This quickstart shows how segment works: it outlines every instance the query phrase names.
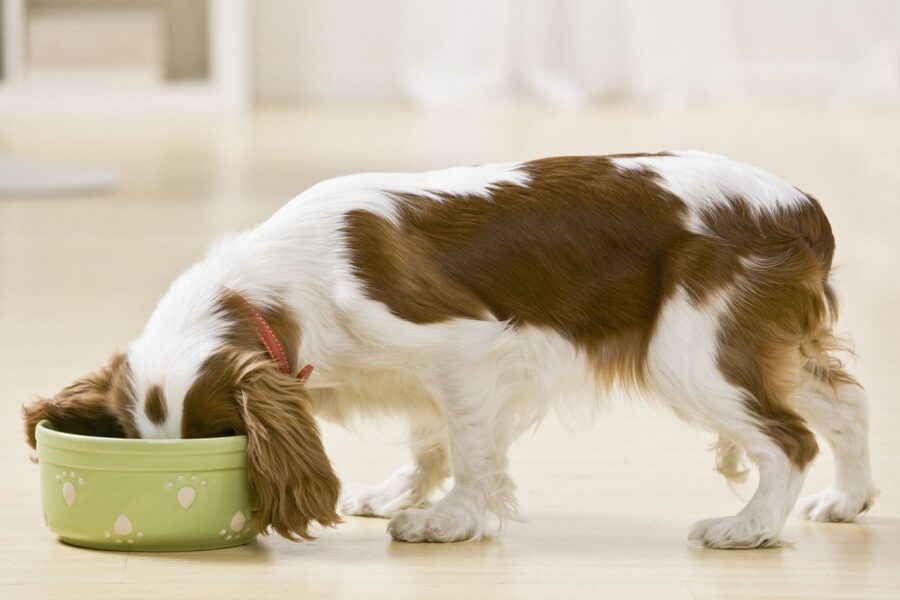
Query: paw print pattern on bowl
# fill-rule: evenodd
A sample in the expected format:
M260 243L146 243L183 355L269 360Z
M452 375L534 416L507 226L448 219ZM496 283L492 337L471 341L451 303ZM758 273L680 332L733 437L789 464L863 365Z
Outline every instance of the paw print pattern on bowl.
M188 510L193 504L197 495L197 487L206 487L207 483L206 479L201 479L196 475L187 476L183 475L178 475L175 480L166 482L165 487L168 491L178 488L175 496L178 503L183 510Z
M46 513L46 524L63 542L76 546L125 552L204 550L237 546L252 541L258 533L250 517L254 499L247 476L247 445L245 436L199 439L169 440L110 438L88 436L55 428L52 423L43 420L35 431L39 461L42 506ZM233 532L230 524L239 508L244 516L243 527ZM37 519L41 507L35 507Z
M104 530L104 537L111 540L115 534L115 541L118 545L124 542L128 544L135 544L135 538L139 539L144 537L144 533L140 531L135 532L134 527L130 519L123 513L118 516L113 524L112 531ZM135 537L131 537L131 533L135 533Z
M75 471L64 471L56 475L56 481L62 484L62 494L67 506L72 507L77 497L77 488L85 485L84 479L78 477Z
M229 540L240 537L249 533L252 531L251 527L247 526L246 518L243 512L239 510L233 516L227 530L224 528L220 530L219 534Z

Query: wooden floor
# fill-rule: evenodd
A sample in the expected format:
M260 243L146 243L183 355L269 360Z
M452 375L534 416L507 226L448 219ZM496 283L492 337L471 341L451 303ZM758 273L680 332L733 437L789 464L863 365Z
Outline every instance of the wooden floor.
M301 598L564 598L900 598L900 259L900 113L823 112L758 108L659 113L625 109L559 115L528 111L463 117L424 117L393 110L315 112L263 111L244 123L55 121L21 122L0 118L0 151L25 158L116 167L124 181L112 195L53 199L0 198L0 591L0 598ZM219 232L256 223L293 195L322 178L353 171L406 170L552 155L689 148L723 153L770 170L820 198L832 219L838 242L837 265L845 296L842 329L853 332L860 360L856 369L872 396L872 442L875 476L884 493L858 524L813 524L791 517L785 535L796 544L764 551L715 551L691 548L684 538L693 520L736 512L753 491L749 484L732 491L713 470L709 433L690 428L656 407L616 402L590 417L577 414L552 419L513 447L513 470L526 523L512 523L499 540L453 545L409 545L390 541L383 520L353 518L309 544L267 537L239 549L183 554L110 553L66 547L42 526L37 468L29 463L18 416L19 405L35 395L52 393L136 337L155 302L176 274L196 258ZM326 425L326 446L343 478L376 482L405 458L401 428L390 424L351 432ZM808 493L827 485L830 467L827 452L818 460L804 490Z

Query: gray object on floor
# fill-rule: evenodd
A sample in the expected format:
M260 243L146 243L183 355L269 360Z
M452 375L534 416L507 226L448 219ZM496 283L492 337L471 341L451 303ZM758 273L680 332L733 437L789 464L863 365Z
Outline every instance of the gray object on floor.
M112 191L119 184L119 176L115 171L99 168L86 168L71 166L59 166L29 162L0 155L0 196L42 196L99 193Z

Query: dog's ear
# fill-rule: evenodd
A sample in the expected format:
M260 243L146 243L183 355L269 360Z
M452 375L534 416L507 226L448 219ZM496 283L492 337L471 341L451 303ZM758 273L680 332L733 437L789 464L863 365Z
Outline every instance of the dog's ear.
M40 420L47 419L66 431L104 437L136 437L137 433L131 412L133 404L133 395L127 358L123 353L117 353L105 367L71 384L51 398L38 399L22 409L28 443L34 448L36 444L35 429Z
M257 358L242 367L236 393L244 431L248 438L248 475L257 503L253 518L258 530L265 533L268 528L289 539L313 539L307 529L315 521L324 526L333 526L341 522L336 508L340 492L340 484L325 453L317 424L307 408L308 400L301 381L279 372L271 361Z

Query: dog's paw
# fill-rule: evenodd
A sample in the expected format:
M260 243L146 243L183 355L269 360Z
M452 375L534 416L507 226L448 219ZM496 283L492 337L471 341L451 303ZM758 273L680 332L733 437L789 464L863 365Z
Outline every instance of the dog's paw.
M390 482L375 485L366 485L354 483L343 483L340 510L344 515L390 518L401 510L418 504L414 494L410 489L394 485Z
M866 511L872 506L876 492L868 492L864 490L857 492L850 492L829 488L812 495L801 498L797 505L797 512L810 520L824 522L851 522L860 514Z
M483 536L483 524L478 520L472 517L471 512L464 510L460 507L440 503L434 507L427 509L410 509L402 510L393 517L388 525L388 531L395 540L407 542L438 542L436 543L478 540Z
M427 495L417 484L414 466L407 465L396 472L386 480L376 485L365 485L353 483L343 483L340 506L341 512L346 515L390 518L402 510L408 508L425 508L429 506Z
M781 545L778 528L772 524L740 514L733 516L701 520L694 524L688 538L699 543L708 548L733 549L746 549L776 547Z

